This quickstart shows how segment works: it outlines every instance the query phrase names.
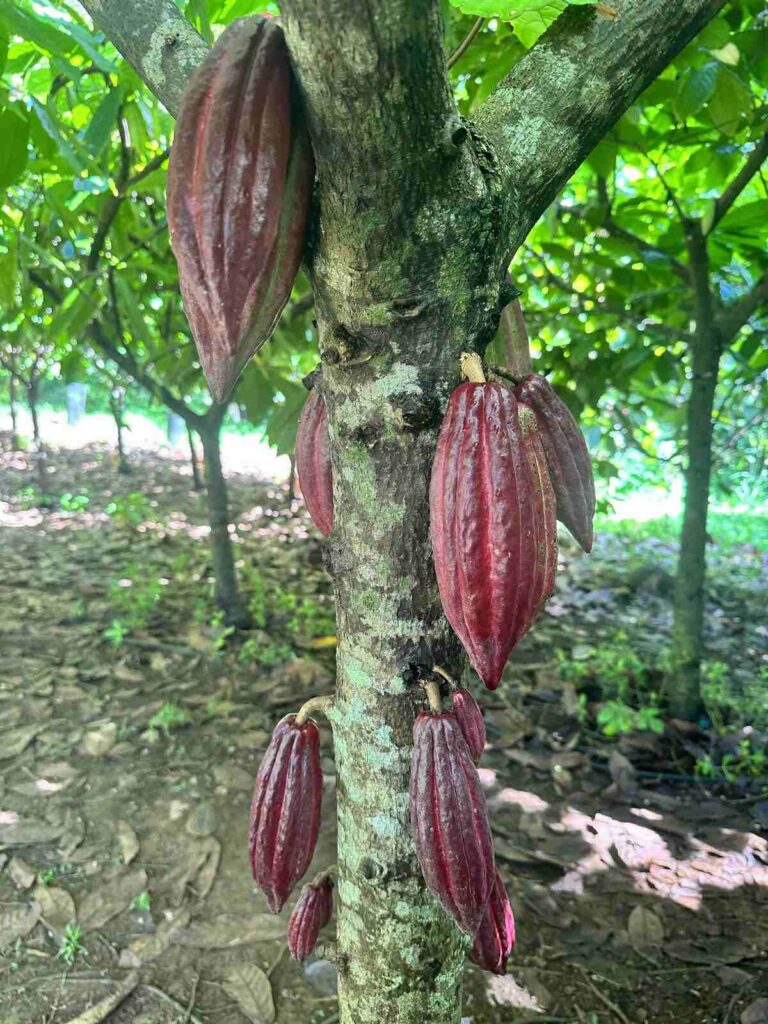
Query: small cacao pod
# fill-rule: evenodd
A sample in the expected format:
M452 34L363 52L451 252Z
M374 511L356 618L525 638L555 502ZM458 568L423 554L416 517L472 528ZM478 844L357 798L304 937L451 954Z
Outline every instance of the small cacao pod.
M331 462L329 452L329 437L326 406L319 389L315 387L311 392L302 410L297 430L295 456L299 484L311 518L316 527L327 537L333 530L333 487Z
M459 385L450 398L441 429L432 470L430 493L431 539L437 580L444 613L466 650L471 662L488 689L496 689L511 650L530 626L553 587L557 560L555 502L533 413L519 406L512 391L498 384L469 382Z
M484 970L500 975L506 974L507 960L515 944L515 925L514 918L505 887L500 875L497 870L494 884L485 914L476 936L470 956L471 960Z
M312 860L320 824L322 784L319 731L315 722L310 719L302 724L297 724L295 715L288 715L278 723L258 771L251 809L249 836L251 865L254 879L265 894L271 911L278 913L299 879L304 875Z
M483 714L477 702L469 691L463 688L457 688L453 694L453 710L457 721L466 741L473 760L476 764L480 761L486 742L486 728Z
M494 855L486 802L476 767L456 718L451 712L423 712L418 715L414 727L414 743L410 784L410 815L417 857L425 882L445 908L451 913L464 931L475 934L485 913L495 873Z
M331 917L333 908L333 882L325 873L303 887L302 891L289 919L287 935L287 943L291 956L298 961L302 961L314 950L320 930L327 924Z
M547 467L556 498L556 514L584 550L590 552L593 542L593 519L595 507L595 490L590 458L584 438L576 421L568 408L544 377L532 373L515 387L515 396L533 411L536 418Z
M314 172L312 152L297 102L283 29L272 19L256 16L231 22L191 78L184 92L169 161L167 195L167 215L185 309L208 383L217 402L224 402L247 361L270 336L291 291L301 261Z

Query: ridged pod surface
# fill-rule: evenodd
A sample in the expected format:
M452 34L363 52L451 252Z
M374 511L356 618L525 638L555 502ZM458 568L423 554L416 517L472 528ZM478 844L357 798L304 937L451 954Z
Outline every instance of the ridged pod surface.
M467 689L459 688L453 692L453 708L454 714L466 741L473 760L476 764L480 761L486 742L486 728L483 713L473 695Z
M291 956L298 961L302 961L314 950L320 931L331 918L333 907L333 881L326 875L304 886L289 920L287 935L287 943Z
M466 741L453 713L422 712L417 718L414 727L414 743L410 787L410 815L416 853L426 884L466 933L475 934L486 911L495 871L493 847L484 793Z
M595 508L595 493L591 462L585 440L573 415L548 382L541 375L530 375L514 388L516 397L533 411L536 419L549 474L556 498L557 516L587 553L591 550L593 542L593 520Z
M302 410L297 430L295 456L299 484L311 518L316 527L327 537L333 528L333 492L332 469L329 451L329 439L326 406L316 386L311 392Z
M486 971L500 975L506 974L507 960L513 949L516 941L514 917L503 881L497 871L486 913L476 935L470 957L472 961Z
M471 662L489 690L497 687L511 650L528 629L553 588L557 559L555 500L533 414L518 404L513 392L497 383L462 383L451 396L441 428L431 479L430 500L432 549L438 585L444 613L468 653Z
M206 377L216 401L225 400L245 364L270 335L290 293L301 260L315 168L308 136L297 105L289 58L282 28L274 20L258 16L235 21L227 27L187 85L177 123L168 168L167 215L185 309Z
M277 724L258 772L252 801L249 833L251 865L254 879L265 894L271 911L278 913L299 879L305 874L312 860L320 824L322 785L319 730L313 719L297 726L295 715L288 715Z

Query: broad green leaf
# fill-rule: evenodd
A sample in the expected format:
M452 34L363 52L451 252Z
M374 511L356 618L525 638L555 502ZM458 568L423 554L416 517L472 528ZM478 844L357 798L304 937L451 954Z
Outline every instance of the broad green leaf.
M751 105L749 88L735 73L725 66L721 65L718 70L716 85L707 109L708 114L714 127L726 135L731 136L738 130L742 117L748 113Z
M185 12L187 17L206 41L211 44L213 43L213 37L209 17L208 6L206 0L187 0Z
M0 188L5 188L18 180L27 165L28 155L29 123L24 106L20 103L15 103L0 111L0 138L2 142L0 149Z
M451 3L463 13L488 18L497 18L502 21L513 22L517 19L537 15L549 24L569 3L575 5L593 5L597 0L451 0Z
M592 151L587 159L587 163L593 168L600 177L607 179L612 179L615 169L618 150L618 144L613 139L603 139Z
M718 74L718 65L714 62L709 62L701 67L688 69L680 79L673 105L675 114L681 121L698 112L707 102L713 93Z
M52 24L50 19L22 10L8 0L0 0L0 14L8 30L12 33L32 42L41 49L52 55L67 57L75 48L75 43L70 37Z
M85 162L66 139L60 129L57 117L50 107L45 106L32 97L32 107L38 118L41 125L45 132L55 143L59 152L74 170L81 173L85 168Z
M18 254L18 234L7 235L4 240L8 251L0 254L0 311L5 310L15 302L19 277Z
M0 76L5 72L9 42L8 32L3 22L0 19Z
M92 156L97 157L103 150L116 126L118 112L123 99L124 92L122 87L117 87L109 91L97 108L82 140L84 146L88 149Z
M65 341L79 338L87 324L92 320L98 311L98 307L94 300L94 288L84 287L80 289L72 289L67 295L59 308L55 312L47 331L52 339L61 339Z

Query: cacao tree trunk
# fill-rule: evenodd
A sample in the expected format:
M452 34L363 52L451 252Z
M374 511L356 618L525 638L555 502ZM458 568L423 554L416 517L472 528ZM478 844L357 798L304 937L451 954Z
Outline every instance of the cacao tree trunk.
M194 432L191 426L187 422L187 430L190 453L190 459L192 472L193 488L196 492L203 489L203 483L200 472L198 459L194 437Z
M31 376L26 386L28 406L31 414L33 429L33 437L35 448L39 453L41 449L41 435L40 431L37 405L39 389L39 379L35 376Z
M18 420L17 395L16 389L17 385L15 376L10 373L8 383L9 402L12 428L11 435L11 446L12 450L18 449L19 445Z
M226 624L240 628L248 627L249 619L239 592L234 561L233 545L229 530L230 526L230 516L226 482L221 465L220 434L225 407L216 405L200 421L198 427L203 447L207 505L216 603L224 612Z
M123 418L123 414L125 402L125 394L123 389L113 389L110 394L109 403L116 427L118 455L118 471L125 474L130 473L130 466L126 456L124 444L124 431L125 427ZM115 393L119 390L120 393Z
M290 467L288 485L288 500L289 504L292 504L296 496L296 462L295 457L292 453L290 456Z
M676 717L693 721L701 711L700 672L704 648L704 619L706 588L706 537L712 461L713 407L721 350L721 340L717 329L710 286L706 240L697 221L688 226L688 243L692 280L695 296L696 322L690 341L691 365L691 388L687 408L687 460L683 517L674 598L673 651L673 672L667 686L670 709Z

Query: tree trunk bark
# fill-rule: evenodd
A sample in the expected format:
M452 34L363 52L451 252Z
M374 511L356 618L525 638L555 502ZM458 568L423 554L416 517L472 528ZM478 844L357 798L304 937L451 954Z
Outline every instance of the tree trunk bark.
M187 422L187 430L190 453L190 459L192 472L193 488L196 491L201 491L203 488L203 483L200 472L194 437L194 432L191 426Z
M18 416L16 386L16 378L11 374L9 377L8 385L9 401L12 429L11 434L11 449L16 451L19 447Z
M32 419L34 444L38 452L41 450L41 436L40 431L37 405L39 385L38 379L32 376L26 386L28 405Z
M226 624L240 628L248 627L249 618L239 593L235 567L232 541L229 530L230 518L226 482L222 471L220 447L220 431L223 414L216 406L202 420L199 427L203 448L207 503L216 603L224 612Z
M288 486L288 501L290 506L294 502L296 495L296 465L295 454L290 454L290 466Z
M701 711L700 670L704 649L704 612L705 608L707 520L711 474L713 425L712 416L722 342L716 329L709 279L709 269L706 242L697 221L688 226L688 243L692 279L695 293L696 321L690 344L692 381L687 410L687 464L685 476L684 510L674 598L673 651L673 672L667 687L671 712L677 717L693 721Z
M116 394L114 389L110 395L109 401L110 407L116 427L117 437L118 459L118 471L125 474L130 473L130 466L127 459L124 446L124 426L123 415L125 399L124 391L122 394Z

